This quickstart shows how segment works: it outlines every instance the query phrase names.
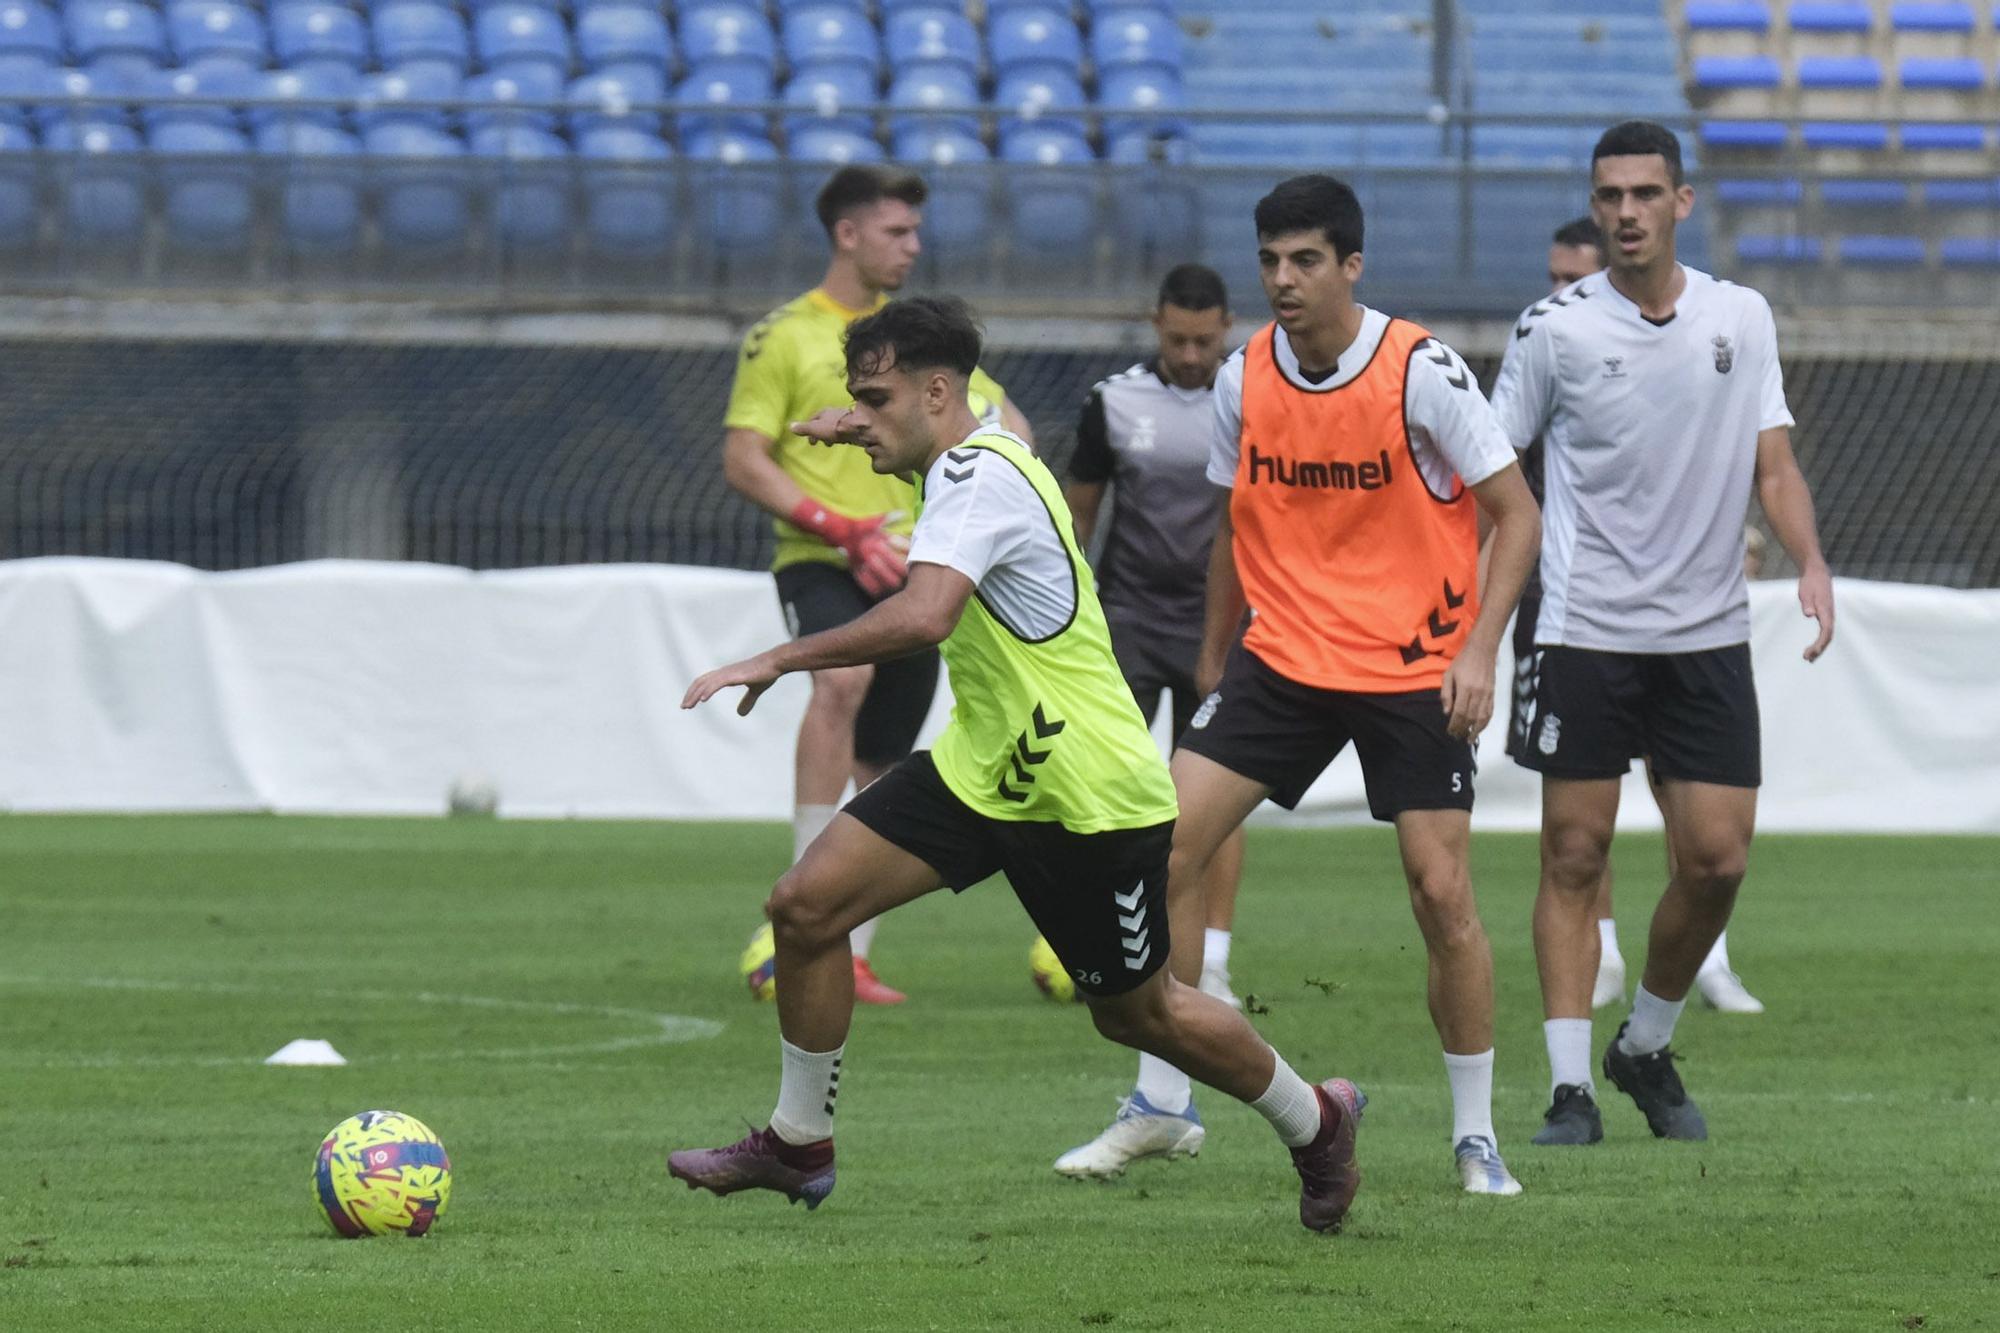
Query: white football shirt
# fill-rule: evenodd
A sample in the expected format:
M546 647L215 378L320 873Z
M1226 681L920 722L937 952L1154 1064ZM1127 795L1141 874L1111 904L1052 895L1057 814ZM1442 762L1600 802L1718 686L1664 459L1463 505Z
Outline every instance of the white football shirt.
M1461 357L1434 337L1422 346L1443 351L1444 364L1426 355L1412 355L1404 390L1404 415L1412 455L1420 475L1433 494L1448 499L1457 493L1457 480L1474 486L1516 462L1515 453ZM1371 365L1389 323L1389 316L1364 306L1362 325L1354 341L1340 356L1333 374L1316 383L1303 377L1298 358L1282 328L1274 330L1274 358L1279 370L1293 386L1310 393L1332 393L1357 379ZM1233 487L1241 445L1244 353L1240 348L1225 362L1217 377L1213 397L1214 424L1207 470L1208 480L1218 486Z
M1545 441L1542 598L1537 643L1644 654L1700 651L1747 642L1750 628L1742 540L1760 430L1794 424L1784 396L1773 315L1759 292L1683 267L1687 282L1671 317L1654 324L1599 271L1527 309L1513 331L1492 396L1493 410L1515 448L1524 450L1539 434Z
M907 562L939 564L954 569L969 578L989 612L1017 638L1035 643L1061 632L1075 616L1080 594L1075 570L1053 512L1029 480L1009 458L994 450L973 448L941 453L924 476L922 507L912 533ZM984 426L966 441L967 445L994 435L1028 447L1011 433Z

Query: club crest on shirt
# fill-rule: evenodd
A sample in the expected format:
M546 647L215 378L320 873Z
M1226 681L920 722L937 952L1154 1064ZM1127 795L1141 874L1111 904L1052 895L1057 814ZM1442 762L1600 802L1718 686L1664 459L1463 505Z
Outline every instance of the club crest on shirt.
M1543 717L1537 744L1540 752L1545 756L1554 754L1559 746L1561 724L1558 716L1552 713Z
M1733 366L1733 349L1731 339L1725 335L1717 335L1712 341L1714 352L1714 364L1718 373L1728 374Z
M1142 415L1135 418L1128 438L1127 447L1134 452L1148 452L1156 449L1157 437L1157 425L1155 417Z
M1608 356L1603 358L1605 369L1605 378L1621 378L1626 376L1623 368L1624 358L1620 356Z

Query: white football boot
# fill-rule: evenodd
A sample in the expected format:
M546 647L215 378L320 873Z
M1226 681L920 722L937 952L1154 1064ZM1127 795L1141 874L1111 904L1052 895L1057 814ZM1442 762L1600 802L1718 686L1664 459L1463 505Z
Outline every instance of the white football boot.
M1470 1135L1458 1141L1454 1151L1465 1193L1503 1196L1518 1196L1523 1190L1501 1158L1494 1143L1484 1136Z
M1121 1100L1114 1121L1094 1139L1061 1155L1053 1165L1057 1173L1077 1179L1108 1179L1122 1174L1130 1162L1149 1157L1173 1158L1197 1156L1206 1132L1191 1100L1185 1111L1177 1114L1157 1110L1137 1089Z

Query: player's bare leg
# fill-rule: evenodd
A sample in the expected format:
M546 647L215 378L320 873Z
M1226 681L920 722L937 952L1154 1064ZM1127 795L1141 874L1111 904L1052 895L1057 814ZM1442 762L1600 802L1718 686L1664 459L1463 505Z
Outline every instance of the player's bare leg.
M1225 846L1271 789L1199 755L1177 750L1170 764L1181 814L1175 826L1168 875L1168 910L1172 950L1168 971L1183 987L1196 988L1201 978L1206 907L1204 889ZM1194 1105L1189 1074L1141 1044L1138 1078L1132 1093L1120 1099L1113 1121L1099 1136L1061 1155L1054 1165L1058 1173L1077 1178L1107 1178L1121 1174L1129 1163L1143 1157L1177 1158L1197 1155L1206 1134Z
M1723 1012L1754 1015L1764 1012L1764 1006L1747 988L1730 963L1727 946L1727 928L1719 932L1696 974L1695 988L1708 1005ZM1673 839L1666 838L1666 858L1670 881L1677 874L1677 861ZM1663 819L1667 817L1666 798L1662 784L1654 784L1654 796L1661 806Z
M1591 1004L1600 947L1594 906L1605 876L1620 794L1619 779L1563 779L1544 776L1541 875L1534 911L1533 933L1545 1015L1544 1030L1551 1072L1552 1098L1543 1129L1532 1140L1541 1145L1593 1144L1602 1138L1601 1116L1595 1101L1591 1071Z
M1088 997L1093 1019L1101 1034L1189 1072L1206 1084L1249 1104L1267 1119L1290 1149L1301 1180L1301 1223L1316 1231L1337 1231L1359 1185L1360 1173L1354 1157L1355 1133L1367 1098L1347 1079L1328 1079L1316 1088L1305 1083L1255 1031L1239 1011L1160 970L1135 990L1120 995Z
M1645 972L1630 1015L1604 1054L1603 1067L1608 1079L1634 1099L1656 1137L1700 1141L1707 1137L1705 1118L1687 1095L1673 1066L1672 1033L1696 974L1727 922L1746 868L1755 815L1755 789L1668 780L1658 785L1675 870L1653 916Z
M1428 955L1427 993L1430 1012L1440 1037L1452 1093L1454 1154L1467 1192L1516 1195L1521 1189L1499 1156L1491 1112L1493 1061L1493 975L1490 945L1476 908L1469 870L1470 812L1446 809L1405 811L1395 818L1398 841L1413 909Z
M1240 1009L1242 1003L1231 990L1228 961L1234 913L1243 870L1246 836L1240 826L1225 838L1212 859L1204 883L1204 901L1206 913L1200 986L1203 991Z
M842 1057L854 1005L854 981L848 937L853 926L942 886L935 869L882 838L850 815L839 814L777 883L765 909L773 924L783 1069L779 1099L768 1126L725 1148L674 1152L668 1160L671 1175L721 1195L748 1188L772 1189L814 1207L830 1193L835 1180L832 1123Z

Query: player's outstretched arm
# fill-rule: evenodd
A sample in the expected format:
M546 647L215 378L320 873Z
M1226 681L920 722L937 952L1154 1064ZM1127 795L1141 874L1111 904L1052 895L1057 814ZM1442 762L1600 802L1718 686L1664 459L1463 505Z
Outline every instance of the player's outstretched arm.
M1491 520L1493 534L1483 561L1480 610L1465 643L1448 668L1441 684L1441 701L1450 734L1471 741L1486 727L1494 711L1496 657L1500 640L1539 555L1541 536L1540 513L1517 462L1470 487L1481 512Z
M1234 558L1232 516L1225 496L1212 546L1206 589L1203 641L1195 673L1196 688L1205 695L1213 691L1221 679L1229 650L1238 636L1248 606Z
M775 459L775 439L758 431L741 427L726 429L723 450L723 472L726 483L745 498L777 517L786 517L808 496Z
M1757 437L1755 484L1759 500L1777 538L1799 571L1798 594L1803 615L1818 621L1819 633L1804 653L1805 661L1814 661L1827 649L1833 637L1835 621L1833 588L1829 569L1819 545L1814 504L1807 484L1797 464L1788 428L1780 426L1762 430Z
M681 706L692 709L732 685L748 687L736 711L747 716L764 691L785 674L881 662L906 656L937 645L950 635L972 594L973 582L954 568L924 562L914 567L904 588L845 625L782 644L752 658L704 673L689 686Z

